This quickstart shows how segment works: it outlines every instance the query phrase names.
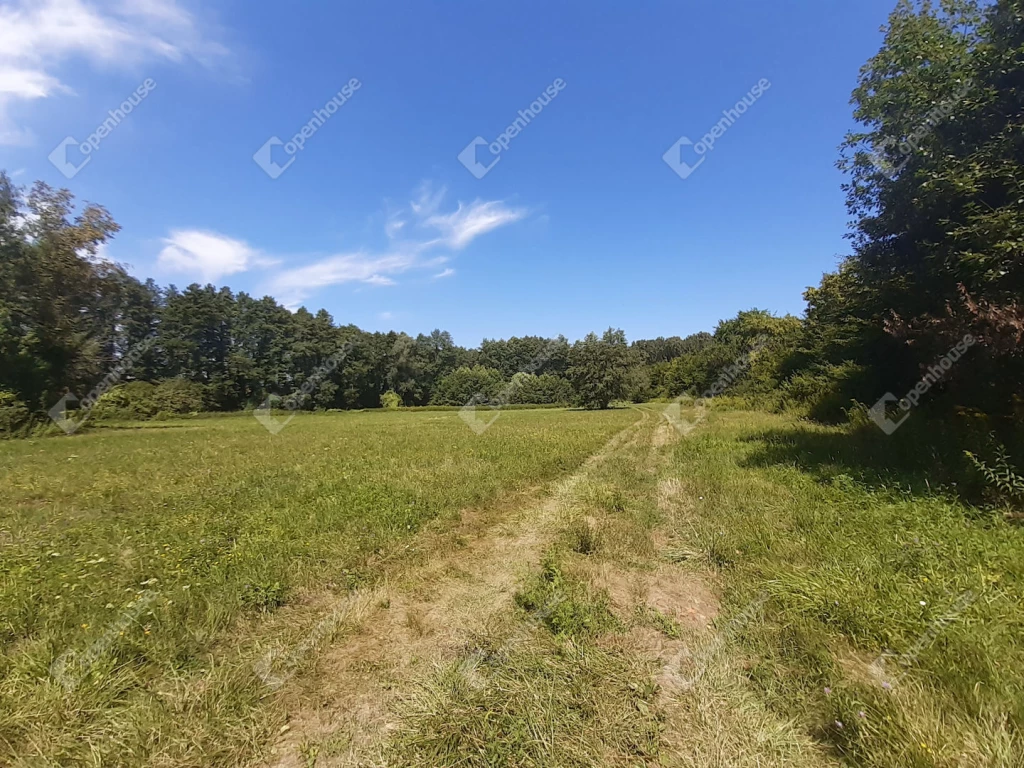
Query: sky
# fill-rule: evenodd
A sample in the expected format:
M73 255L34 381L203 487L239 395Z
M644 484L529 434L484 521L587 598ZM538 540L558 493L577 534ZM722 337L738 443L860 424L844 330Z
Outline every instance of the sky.
M803 292L848 253L848 226L837 147L853 124L849 99L861 66L878 50L893 0L846 2L725 0L715 3L522 0L510 3L451 0L266 2L261 0L0 0L0 165L22 186L38 179L108 208L122 229L101 254L162 285L211 282L296 307L326 308L338 323L415 334L441 327L463 345L515 335L580 337L613 325L632 339L693 334L753 306L777 313L803 313Z

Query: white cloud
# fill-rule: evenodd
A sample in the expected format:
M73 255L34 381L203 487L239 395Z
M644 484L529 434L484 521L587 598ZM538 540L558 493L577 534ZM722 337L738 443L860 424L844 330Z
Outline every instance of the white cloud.
M214 282L225 276L245 271L253 267L269 266L277 263L242 241L213 232L197 230L174 230L164 241L164 247L158 255L157 265L166 272L182 274L192 279L198 279L204 282Z
M260 289L274 296L289 308L295 309L317 290L334 285L354 283L381 287L395 285L397 276L412 270L436 270L449 261L449 255L437 252L442 249L461 250L480 235L523 218L526 210L508 207L501 201L475 202L467 206L460 203L455 211L448 214L438 214L444 194L444 189L434 192L426 185L404 213L391 215L385 223L385 233L391 246L382 251L362 250L339 253L270 275ZM182 228L171 232L157 258L157 266L165 272L182 274L204 282L216 282L224 277L252 269L272 266L280 262L243 241L214 232ZM446 268L432 275L436 280L454 275L455 269ZM396 236L406 230L407 222L410 236L398 241ZM411 216L412 221L406 222L402 215Z
M296 308L315 290L322 287L356 282L378 286L388 286L396 283L392 276L403 273L417 265L417 254L410 252L400 252L376 255L363 252L334 255L299 268L284 271L268 281L268 290L290 308Z
M15 104L74 92L60 78L58 71L69 62L82 60L102 69L132 69L152 60L183 61L189 57L206 65L225 55L228 49L205 34L193 15L174 0L14 0L0 6L0 144L25 143L30 136L26 128L14 125L10 110Z
M523 218L526 212L522 209L510 208L500 201L485 202L478 200L467 206L459 203L457 211L444 215L435 214L426 219L425 226L435 228L441 232L444 242L452 248L460 249L466 246L475 238L492 230Z
M382 286L395 284L394 276L416 269L424 270L438 267L448 261L448 256L431 254L441 247L460 251L481 235L521 219L526 215L525 209L509 207L502 201L476 201L467 205L461 203L449 214L439 213L446 191L443 187L435 190L428 182L418 188L415 199L410 202L407 209L389 216L385 224L385 234L391 242L390 248L382 253L363 251L334 255L303 267L284 271L268 281L267 288L287 306L295 308L317 290L328 286L354 282ZM450 277L455 271L449 268L435 274L434 278ZM400 234L408 234L405 240L397 240Z

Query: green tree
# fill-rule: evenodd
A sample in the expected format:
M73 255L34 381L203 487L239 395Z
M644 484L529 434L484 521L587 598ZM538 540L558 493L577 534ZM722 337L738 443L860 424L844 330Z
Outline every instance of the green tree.
M610 327L599 339L593 332L573 345L570 352L567 376L573 387L577 404L588 409L606 409L613 400L626 398L632 373L639 363L638 354L628 346L624 332Z
M847 203L854 220L852 260L808 297L812 305L810 349L822 344L834 364L842 357L887 373L890 389L908 385L968 332L979 341L970 366L960 366L938 387L954 390L961 403L1007 409L1024 369L1024 312L1017 303L1024 292L1024 87L1024 14L1020 0L1003 0L984 6L972 0L945 0L939 4L902 1L890 17L882 49L865 65L853 96L854 116L864 127L846 137L840 166L847 174Z

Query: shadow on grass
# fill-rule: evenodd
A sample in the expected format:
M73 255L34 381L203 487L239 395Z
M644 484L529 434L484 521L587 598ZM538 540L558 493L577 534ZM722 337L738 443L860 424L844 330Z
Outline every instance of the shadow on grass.
M953 429L950 425L921 420L917 425L908 424L892 435L887 435L872 425L853 428L825 428L806 422L746 435L741 441L754 446L754 450L740 464L747 467L794 466L810 474L821 482L832 482L839 476L844 475L872 490L897 490L914 495L940 494L959 498L969 503L980 503L983 490L981 481L964 456L964 450L986 452L984 435L974 431Z

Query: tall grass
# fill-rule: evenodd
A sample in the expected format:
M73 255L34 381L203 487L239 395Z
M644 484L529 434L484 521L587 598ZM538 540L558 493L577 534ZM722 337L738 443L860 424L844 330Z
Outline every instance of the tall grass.
M479 437L452 412L300 415L278 435L271 435L253 418L230 417L168 422L130 430L96 430L70 437L6 442L0 450L0 765L34 758L51 765L234 764L260 751L268 741L274 699L253 671L246 647L259 645L269 618L280 605L373 582L386 562L431 521L453 520L459 511L537 485L573 469L636 416L632 412L576 413L525 410L506 413Z

